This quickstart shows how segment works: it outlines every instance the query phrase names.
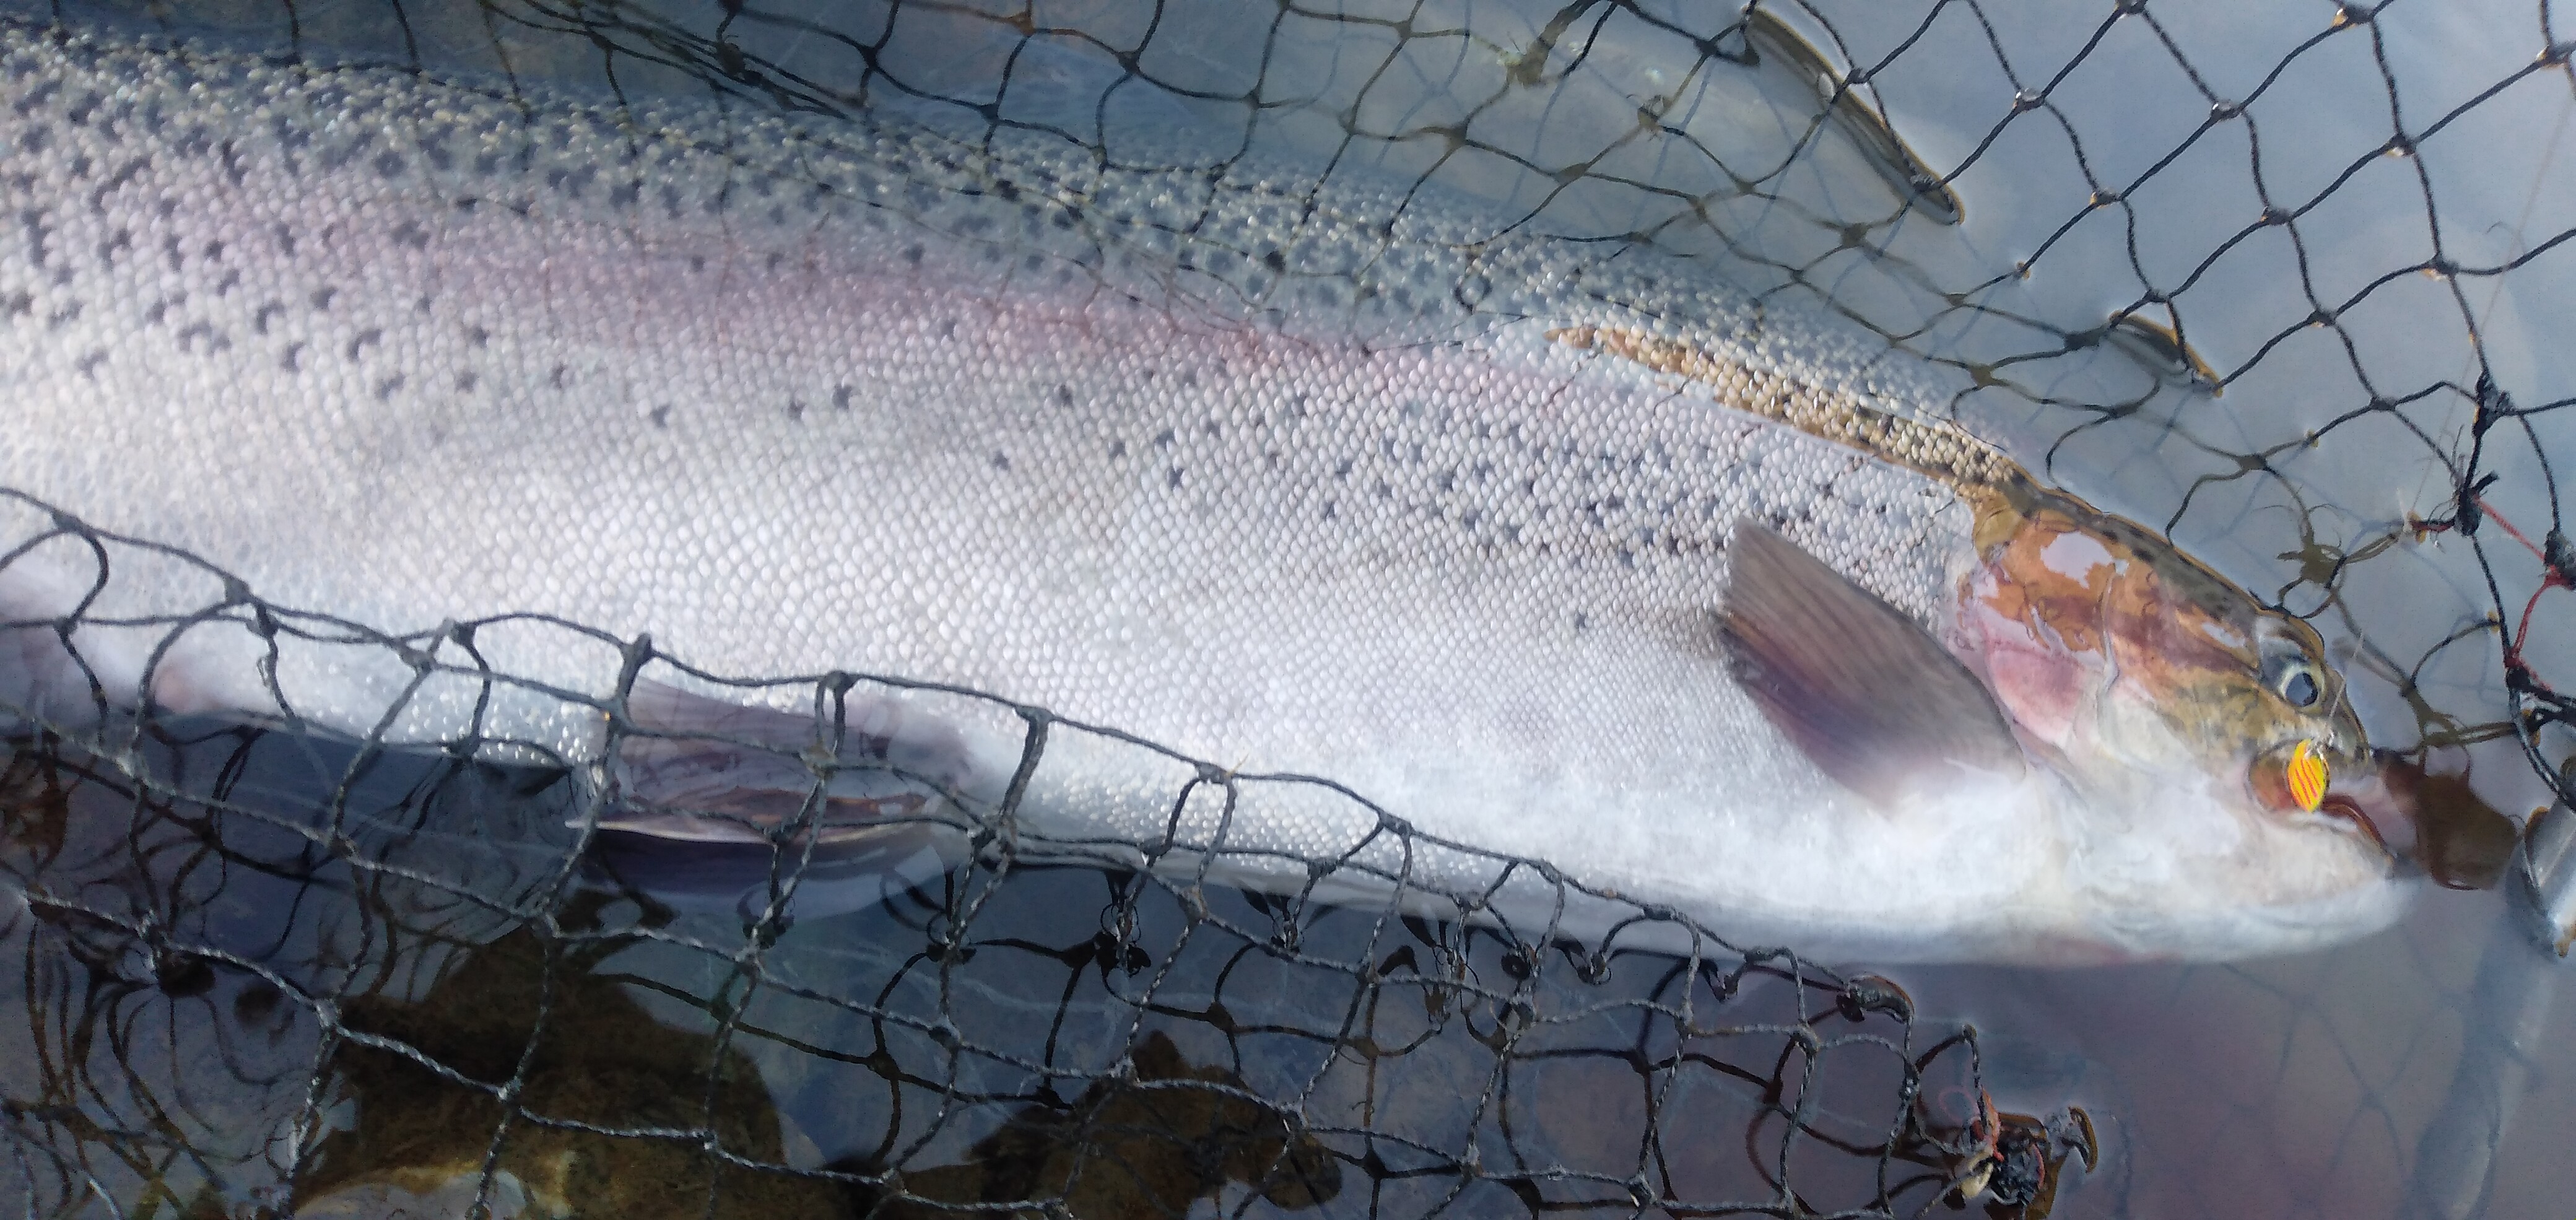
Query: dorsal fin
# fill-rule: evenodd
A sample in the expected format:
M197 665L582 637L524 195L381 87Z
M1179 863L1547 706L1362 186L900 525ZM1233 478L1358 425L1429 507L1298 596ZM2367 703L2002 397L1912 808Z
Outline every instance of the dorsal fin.
M2027 764L2001 709L1979 680L1916 622L1763 525L1746 520L1735 529L1726 604L1720 618L1720 635L1743 685L1775 726L1828 776L1886 809L1962 768L2017 778Z
M1878 461L1910 469L1964 491L2028 482L2028 474L1998 450L1952 424L1897 414L1847 391L1812 384L1683 341L1618 326L1577 326L1549 330L1545 338L1576 349L1599 352L1712 388L1720 405L1788 426L1807 435L1852 448Z

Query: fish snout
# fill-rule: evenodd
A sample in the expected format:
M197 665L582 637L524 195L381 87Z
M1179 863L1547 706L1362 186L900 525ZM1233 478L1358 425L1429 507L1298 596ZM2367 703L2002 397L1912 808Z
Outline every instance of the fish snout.
M2380 757L2374 752L2344 754L2313 740L2305 739L2258 754L2249 768L2248 781L2259 801L2271 810L2296 819L2316 819L2363 836L2398 864L2416 863L2421 825L2413 775L2402 760Z

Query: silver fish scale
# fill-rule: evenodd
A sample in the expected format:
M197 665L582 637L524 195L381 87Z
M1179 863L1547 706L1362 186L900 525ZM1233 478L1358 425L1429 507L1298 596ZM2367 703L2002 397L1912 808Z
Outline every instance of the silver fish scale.
M1730 679L1709 634L1732 523L1757 517L1927 620L1963 547L1968 514L1934 482L1711 404L1710 392L1547 339L1557 325L1642 328L1836 392L1900 388L1887 410L1928 402L1840 329L1763 310L1640 261L1587 266L1580 249L1396 215L1395 197L1343 191L1301 207L1255 181L1112 170L1057 149L974 151L920 131L751 119L713 109L521 107L408 76L86 46L7 29L1 140L23 151L9 187L25 223L0 250L0 299L13 301L0 382L41 424L0 435L4 480L100 525L187 548L241 574L263 598L397 631L527 611L633 636L709 671L762 678L844 669L965 685L1249 769L1329 775L1432 832L1688 900L1750 880L1742 853L1798 862L1766 892L1872 920L1819 808L1844 799L1778 741ZM410 672L367 649L289 648L280 674L299 713L368 732ZM614 685L617 650L557 628L521 624L477 640L497 669L597 696ZM207 627L179 653L165 701L260 707L249 633ZM1064 788L1129 787L1064 824L1129 838L1161 829L1169 777L1107 756ZM1236 843L1329 858L1365 826L1288 815L1232 830ZM502 707L497 731L581 755L593 720L541 699ZM126 571L109 594L122 610L219 601L202 576ZM430 685L392 734L436 740L461 732L471 685ZM1889 879L1941 875L1941 849L1909 844L1884 862ZM1690 850L1671 849L1675 817L1705 825ZM1919 914L1922 883L1882 899ZM1978 895L1948 885L1940 903L1973 910ZM1577 811L1595 833L1563 841Z

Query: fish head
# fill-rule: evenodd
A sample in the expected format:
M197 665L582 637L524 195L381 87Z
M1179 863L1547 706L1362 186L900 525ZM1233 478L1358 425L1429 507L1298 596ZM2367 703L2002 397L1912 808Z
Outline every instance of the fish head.
M2311 624L2269 607L2143 528L2058 493L2025 486L1980 507L1977 559L1961 586L1962 654L1975 657L2017 735L2082 791L2136 806L2149 794L2181 792L2258 831L2297 829L2357 840L2391 866L2408 860L2416 839L2410 786L2392 777L2393 762L2373 751L2338 670Z

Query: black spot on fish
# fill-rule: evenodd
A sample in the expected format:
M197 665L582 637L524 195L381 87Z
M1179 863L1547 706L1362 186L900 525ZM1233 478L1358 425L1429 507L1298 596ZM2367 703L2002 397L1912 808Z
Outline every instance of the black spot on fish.
M478 325L468 325L464 330L470 344L477 348L487 348L491 333L485 328Z
M14 110L19 116L24 117L30 114L37 108L51 101L54 96L60 92L62 86L60 80L47 80L32 90L15 104Z
M76 367L84 376L94 380L96 368L108 358L108 352L103 349L94 349L75 360Z
M351 339L346 349L346 357L353 361L358 360L366 347L379 345L382 338L382 330L377 328L370 328L360 332Z
M264 336L268 334L271 320L285 312L285 308L280 302L270 301L262 304L254 311L252 326L254 334Z
M991 463L995 469L1006 472L1011 469L1011 462L1005 453L997 451L991 455Z
M166 297L155 301L145 312L145 319L148 325L157 326L163 324L170 306L173 302Z
M925 252L921 245L915 244L906 249L903 256L906 262L917 266L922 262Z
M28 209L21 214L27 240L31 265L40 269L46 265L46 241L52 229L44 223L45 213L38 209Z
M689 259L689 267L692 274L702 274L706 267L706 258L702 255L691 255Z
M846 411L851 408L853 393L852 387L844 384L835 387L833 398L833 409L840 411Z
M470 393L477 387L479 380L478 374L469 370L458 374L455 380L456 390L461 393Z
M940 329L940 336L944 339L954 339L956 330L956 322L951 319L942 321Z
M1054 397L1057 405L1068 408L1074 405L1074 396L1068 385L1060 384L1054 389Z
M790 400L785 409L787 416L793 421L801 422L806 410L805 404L797 400Z
M582 166L570 170L556 169L546 175L546 184L562 193L575 198L582 197L596 174L596 167Z
M631 181L612 189L607 196L612 207L623 209L632 207L640 197L642 183Z
M334 287L326 286L313 291L308 298L310 305L316 310L327 311L339 291Z
M571 379L568 365L556 364L551 371L549 380L551 387L559 391L566 389Z
M1183 468L1175 466L1168 469L1168 487L1177 489L1183 486L1185 477Z
M363 149L366 139L362 136L356 143L327 144L321 146L317 155L320 166L326 170L336 170L354 160ZM298 133L308 139L313 134L307 130ZM281 117L281 126L286 121ZM281 143L286 139L282 134Z
M765 270L770 273L776 273L786 260L786 256L780 252L771 252L766 258Z
M1122 440L1113 440L1108 447L1108 456L1112 459L1123 459L1128 452L1126 443Z
M283 369L290 372L300 372L300 356L306 345L300 341L289 345L282 354L280 364Z
M396 243L418 250L425 250L429 243L429 234L416 222L405 220L396 225L390 235Z
M374 395L379 402L388 401L403 385L406 379L400 374L394 374L379 382L375 388Z
M666 404L655 406L648 414L648 419L658 429L667 429L672 408Z
M391 179L401 176L407 170L407 163L398 155L390 150L379 154L372 164L381 178Z

